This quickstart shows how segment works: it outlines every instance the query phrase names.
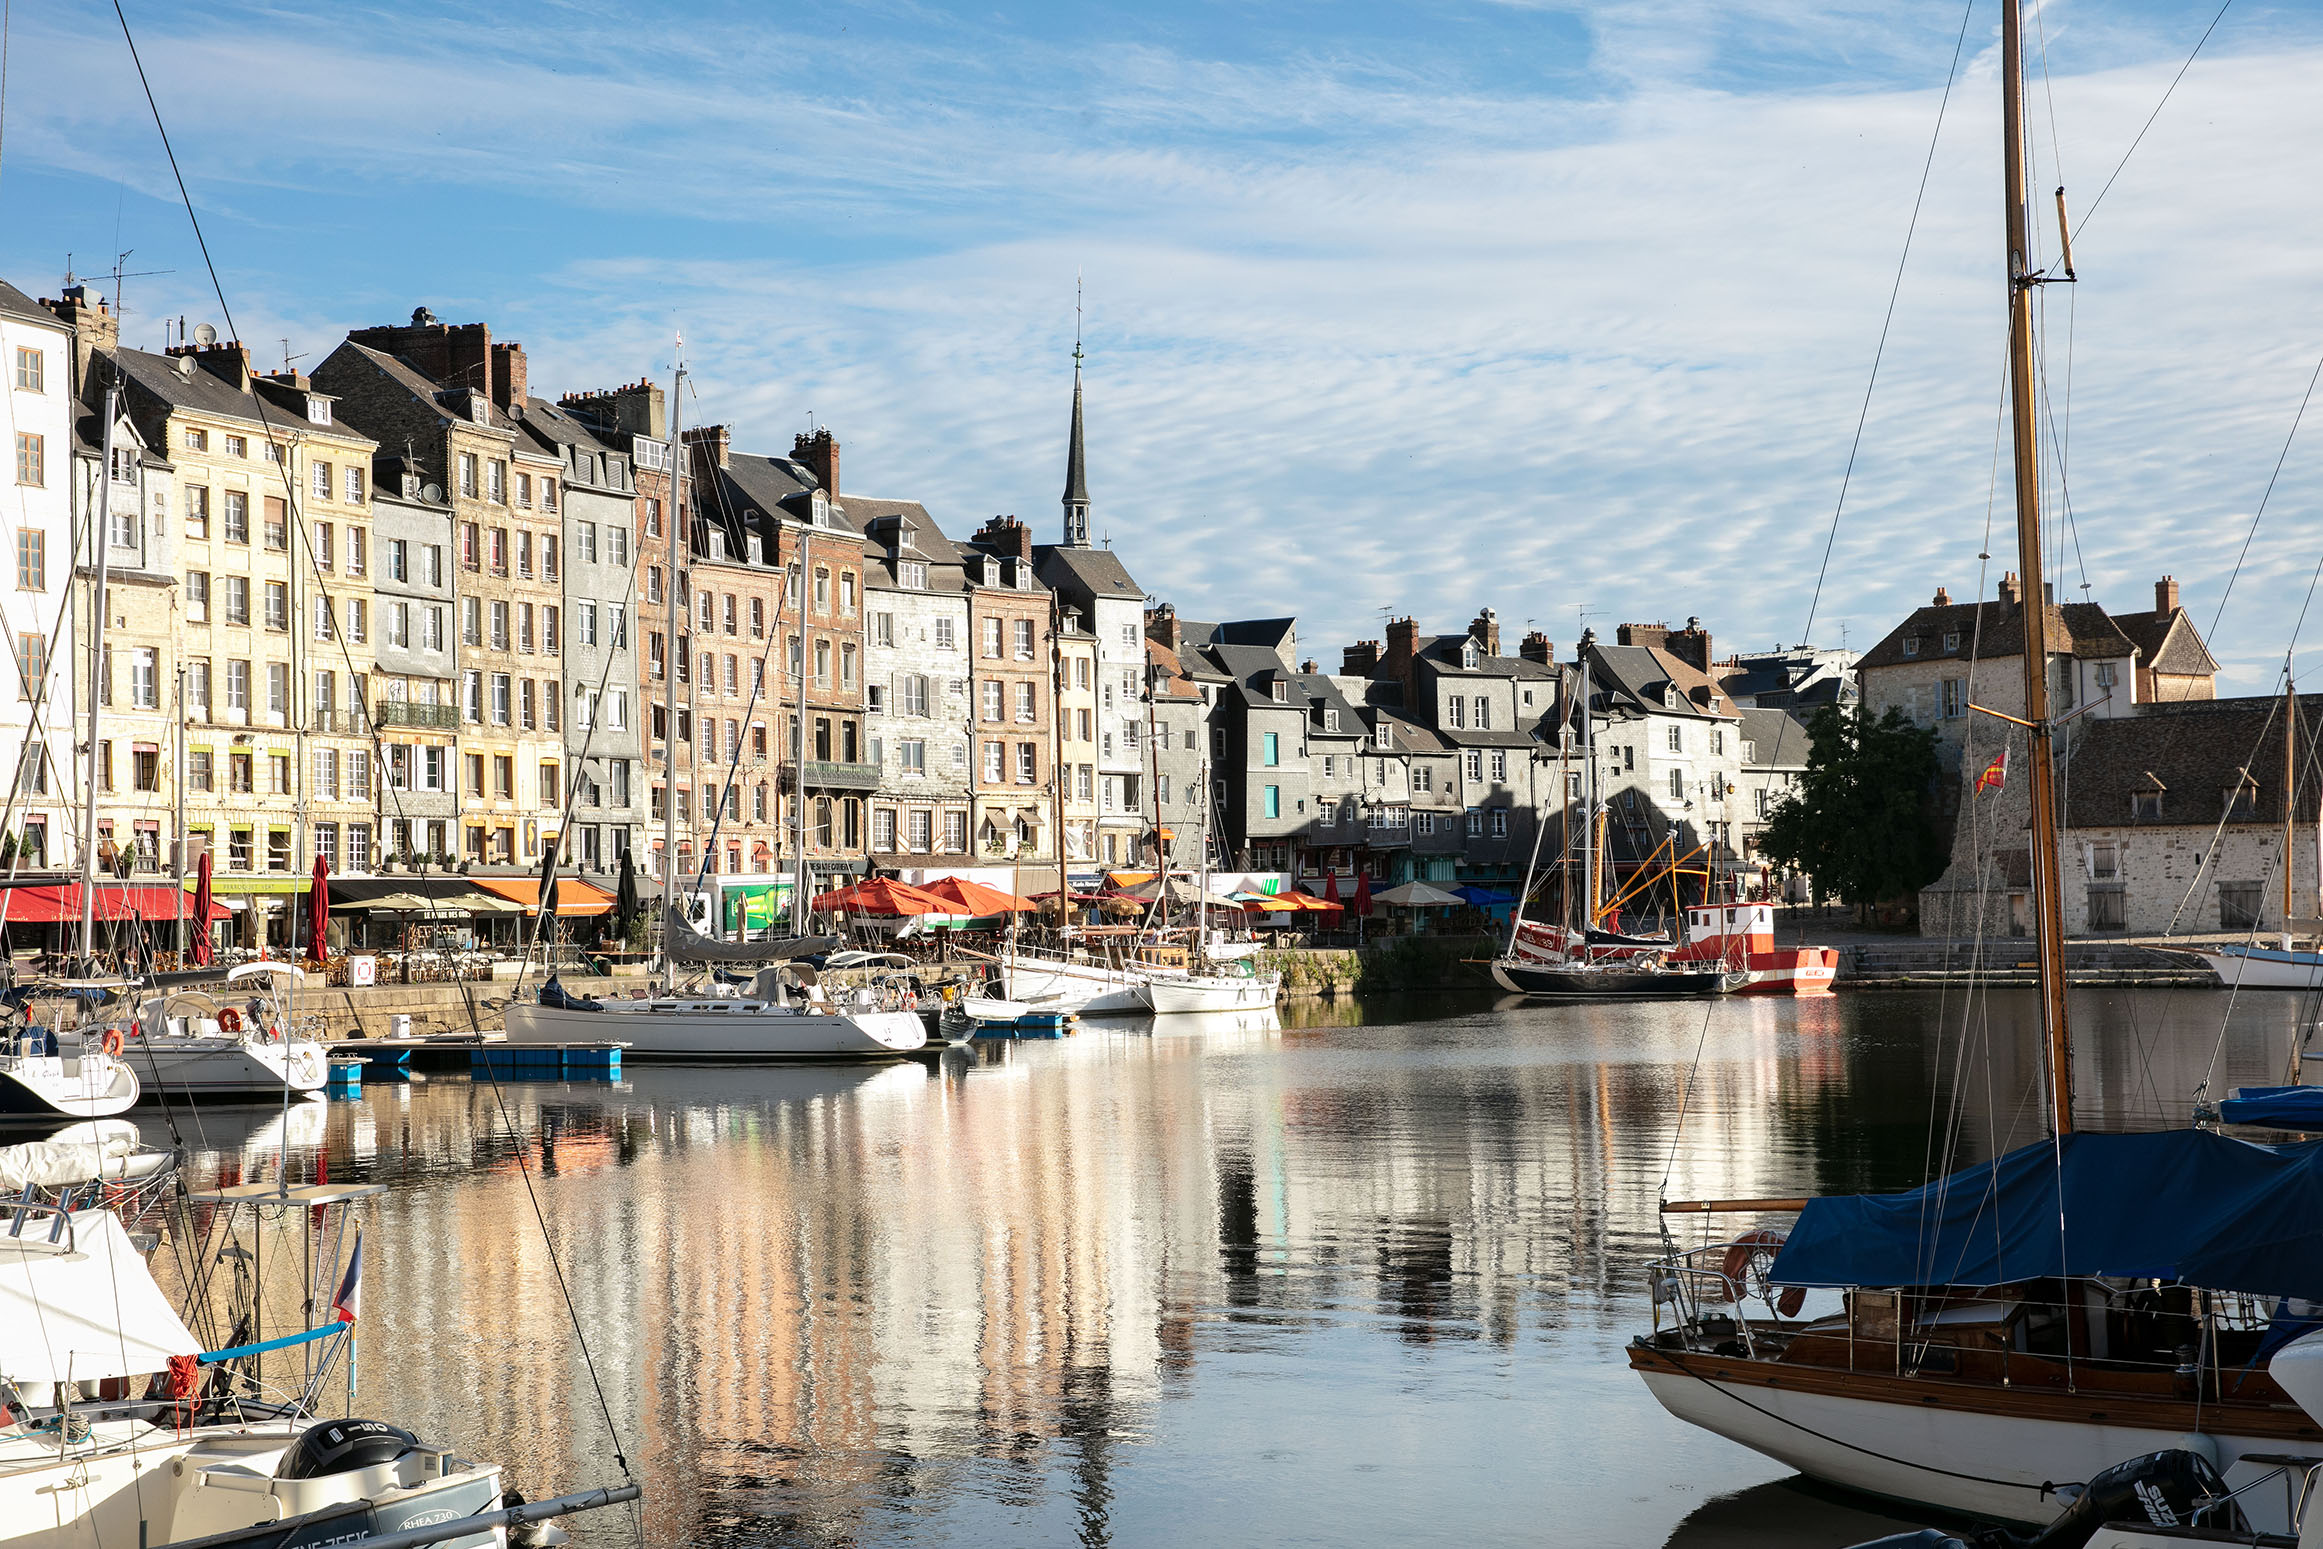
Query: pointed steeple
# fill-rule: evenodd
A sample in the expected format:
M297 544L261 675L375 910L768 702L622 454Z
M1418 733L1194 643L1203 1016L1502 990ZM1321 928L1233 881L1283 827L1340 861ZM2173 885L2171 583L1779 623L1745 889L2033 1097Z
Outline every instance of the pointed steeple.
M1076 297L1076 334L1074 354L1074 383L1066 484L1062 499L1064 511L1064 545L1085 547L1088 543L1088 513L1089 501L1085 473L1081 368L1083 357L1080 335L1080 298L1077 278Z

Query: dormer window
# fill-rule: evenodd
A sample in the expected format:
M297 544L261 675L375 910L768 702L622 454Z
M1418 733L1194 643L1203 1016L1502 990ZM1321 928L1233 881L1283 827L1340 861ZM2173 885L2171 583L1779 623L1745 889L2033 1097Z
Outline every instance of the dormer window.
M820 528L826 528L831 525L830 506L827 493L819 489L812 492L810 496L811 525Z
M928 572L925 562L905 561L896 566L899 585L909 590L927 590Z
M1323 711L1323 729L1327 732L1336 732L1340 729L1338 709L1326 707Z
M1943 637L1943 649L1947 652L1955 652L1960 648L1961 640L1961 634L1957 631L1949 631Z
M2133 821L2159 821L2163 815L2163 790L2157 789L2133 791L2131 795Z
M1393 737L1392 728L1389 723L1383 722L1376 728L1375 739L1375 744L1378 749L1384 751L1389 751L1393 749Z
M1273 703L1287 703L1287 681L1277 677L1271 684L1271 696Z
M472 390L469 394L468 406L470 418L473 423L481 425L490 424L489 398L484 393Z
M1674 683L1665 683L1662 687L1662 704L1664 708L1677 708L1680 701L1680 696Z
M982 561L982 584L988 587L998 587L1000 583L1000 569L998 560L988 556Z
M2255 822L2258 816L2258 791L2256 782L2246 779L2239 786L2228 789L2223 793L2226 821Z
M333 423L331 399L311 394L307 397L306 408L307 417L310 423L327 426Z
M1920 640L1916 637L1907 637L1902 644L1902 654L1907 657L1916 657L1919 653Z
M1468 670L1474 670L1479 666L1480 656L1479 649L1474 639L1470 638L1463 643L1462 652L1462 666Z

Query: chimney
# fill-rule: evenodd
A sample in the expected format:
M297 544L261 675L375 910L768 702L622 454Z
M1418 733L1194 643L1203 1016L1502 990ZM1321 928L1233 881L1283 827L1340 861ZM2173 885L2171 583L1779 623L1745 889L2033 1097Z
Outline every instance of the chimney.
M996 515L977 531L971 542L999 556L1016 558L1027 563L1033 559L1033 541L1030 528L1012 516Z
M1418 637L1416 617L1390 618L1386 628L1386 651L1379 670L1375 675L1393 678L1402 685L1405 705L1412 706L1416 697L1416 672L1415 665Z
M2180 609L2179 588L2172 576L2165 575L2155 584L2155 610L2166 617Z
M1363 641L1343 648L1342 675L1366 678L1373 676L1383 658L1380 643L1376 641Z
M1471 623L1468 630L1470 637L1476 640L1483 653L1488 656L1497 656L1501 655L1499 626L1495 610L1486 606Z
M694 448L698 459L705 456L717 469L724 470L730 466L730 428L722 423L685 430L681 437L689 447ZM698 477L699 473L690 471L688 477Z
M111 313L102 297L91 295L86 285L76 284L63 290L61 299L44 304L73 329L77 381L86 382L91 358L96 351L118 348L119 326L117 317Z
M496 355L488 326L478 323L453 326L439 323L428 308L419 307L408 325L386 325L350 331L350 341L403 358L445 388L479 390L503 406L508 400L495 384Z
M209 346L185 345L171 346L167 352L171 357L188 358L237 393L249 392L255 375L247 348L238 341L222 341Z
M1145 631L1147 638L1160 644L1175 656L1182 649L1183 637L1182 625L1172 604L1164 603L1145 611Z
M1951 605L1951 599L1946 588L1939 586L1934 594L1931 605L1937 607L1947 607Z
M1660 647L1667 643L1671 633L1666 623L1648 624L1633 624L1625 623L1617 626L1617 644L1632 647Z
M1554 661L1553 644L1542 631L1529 631L1520 646L1518 655L1521 659L1544 665L1551 665Z
M528 395L528 378L525 352L520 342L492 344L491 390L495 401L504 411L522 407Z
M818 429L811 434L801 433L794 438L793 459L809 468L828 495L835 500L841 498L839 445L827 427Z
M559 405L590 423L593 428L605 433L624 433L652 440L666 441L668 434L665 394L658 385L642 380L616 389L564 394Z
M1685 630L1668 634L1664 647L1673 655L1706 673L1710 672L1712 664L1712 637L1702 626L1699 617L1689 617Z
M2017 573L2013 571L2005 572L1998 585L1997 592L1998 601L2004 610L2016 608L2021 602L2021 594L2019 589Z

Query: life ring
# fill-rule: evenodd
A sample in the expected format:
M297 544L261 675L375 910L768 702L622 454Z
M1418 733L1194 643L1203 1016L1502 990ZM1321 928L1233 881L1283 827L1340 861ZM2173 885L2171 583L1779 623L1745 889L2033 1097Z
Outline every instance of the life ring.
M109 1056L117 1057L121 1055L125 1046L122 1033L116 1028L107 1028L103 1034L100 1041L103 1052Z
M218 1016L218 1024L221 1032L228 1035L239 1034L243 1025L243 1016L238 1008L229 1006L221 1009Z
M1756 1272L1760 1291L1780 1317L1795 1317L1803 1307L1806 1291L1801 1287L1785 1287L1777 1295L1765 1295L1771 1289L1765 1281L1765 1272L1786 1240L1785 1234L1762 1228L1741 1235L1730 1244L1723 1260L1721 1270L1727 1293L1723 1299L1739 1301L1750 1289L1754 1262L1764 1260Z

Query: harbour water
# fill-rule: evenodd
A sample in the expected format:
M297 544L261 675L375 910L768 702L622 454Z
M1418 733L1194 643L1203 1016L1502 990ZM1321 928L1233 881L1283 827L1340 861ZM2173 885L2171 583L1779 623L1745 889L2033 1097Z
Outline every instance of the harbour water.
M637 1068L615 1085L430 1080L291 1111L180 1111L195 1184L292 1173L389 1185L369 1207L357 1411L461 1442L533 1497L620 1478L623 1458L648 1489L641 1520L581 1519L584 1544L1372 1544L1377 1542L1842 1546L1900 1525L1873 1505L1804 1488L1777 1465L1667 1418L1625 1369L1622 1345L1651 1321L1641 1268L1660 1249L1658 1199L1900 1188L2040 1133L2039 1068L2030 994L1926 991L1761 1001L1512 1008L1439 1000L1291 1011L1285 1025L1099 1023L1063 1042L982 1045L934 1064L809 1069ZM2275 1079L2293 1030L2297 998L2125 990L2076 996L2084 1125L2114 1129L2183 1124L2206 1071L2215 1091Z

